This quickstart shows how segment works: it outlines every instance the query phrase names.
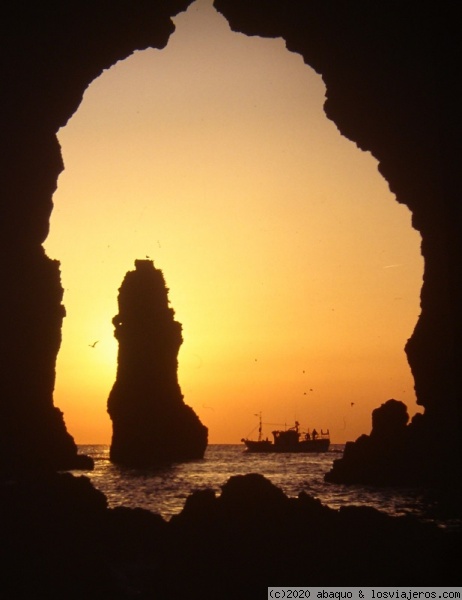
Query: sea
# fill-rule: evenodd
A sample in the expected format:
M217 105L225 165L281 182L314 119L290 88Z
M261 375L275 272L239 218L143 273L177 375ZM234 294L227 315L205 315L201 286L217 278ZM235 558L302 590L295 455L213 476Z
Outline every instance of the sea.
M361 485L345 485L324 482L324 476L330 469L334 460L342 456L344 445L332 444L329 451L324 453L302 454L297 453L279 454L247 453L242 445L229 445L213 444L208 446L203 459L177 463L154 469L138 469L116 466L109 461L109 445L79 445L79 452L91 456L94 460L95 466L93 471L74 473L87 476L96 488L105 493L109 507L124 506L134 508L139 507L161 515L166 521L182 511L187 497L196 490L211 489L219 495L223 484L232 476L253 473L261 473L290 497L297 497L301 491L319 499L323 504L335 509L349 505L369 506L393 516L412 515L423 521L431 521L444 528L458 526L452 522L435 520L430 514L431 507L424 491L412 488L379 488Z

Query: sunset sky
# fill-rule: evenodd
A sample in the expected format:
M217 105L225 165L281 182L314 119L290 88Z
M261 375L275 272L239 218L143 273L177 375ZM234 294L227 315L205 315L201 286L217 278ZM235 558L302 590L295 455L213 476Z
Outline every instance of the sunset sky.
M225 19L212 8L212 0L200 0L174 19L176 29L165 49L138 52L107 71L89 87L78 111L59 135L65 166L55 194L50 233L44 245L49 256L60 261L66 311L61 349L58 358L54 403L63 411L68 430L78 443L110 443L111 423L106 411L107 398L115 378L117 349L111 319L117 312L117 292L127 271L133 269L135 259L149 256L164 273L172 308L183 327L184 342L179 355L179 382L186 401L209 429L209 443L237 443L257 425L256 413L262 412L264 422L291 426L296 418L305 427L330 428L332 442L343 443L371 430L371 411L391 397L405 401L412 416L417 410L412 378L403 348L417 321L423 268L419 234L411 228L411 212L397 203L377 169L377 161L341 135L324 114L325 87L321 78L279 39L251 38L231 31Z

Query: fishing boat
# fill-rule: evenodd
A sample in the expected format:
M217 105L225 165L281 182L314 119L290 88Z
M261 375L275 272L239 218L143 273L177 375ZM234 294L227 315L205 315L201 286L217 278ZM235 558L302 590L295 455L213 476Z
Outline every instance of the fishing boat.
M306 453L327 452L330 445L330 439L329 430L318 432L314 429L311 431L301 432L299 421L295 421L294 427L282 430L276 430L272 431L273 441L268 439L262 439L262 424L261 415L259 415L260 419L259 421L258 440L252 440L245 438L241 440L245 445L248 452L257 453L267 453L271 452L278 453Z

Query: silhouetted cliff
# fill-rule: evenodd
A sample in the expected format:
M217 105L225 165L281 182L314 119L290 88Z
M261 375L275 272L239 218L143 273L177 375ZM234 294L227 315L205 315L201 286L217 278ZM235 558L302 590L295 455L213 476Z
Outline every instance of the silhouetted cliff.
M0 475L46 468L90 467L88 460L78 458L73 438L67 433L62 413L52 405L56 358L60 343L64 308L61 303L63 291L59 279L59 263L46 257L41 245L48 233L50 215L53 207L52 198L63 163L56 134L78 108L87 86L107 68L139 49L150 47L163 48L174 28L170 17L187 7L191 0L171 0L167 3L120 1L116 3L97 3L87 0L63 3L47 0L38 4L30 3L26 10L15 2L3 7L0 22L0 142L2 146L0 165L0 313L2 317L2 331L0 335Z
M108 411L113 423L113 432L110 456L112 461L129 465L148 465L166 461L175 461L203 457L207 444L207 428L202 425L192 409L184 404L177 376L178 363L177 358L182 341L181 325L174 320L174 310L169 307L168 293L162 272L155 268L151 260L135 260L135 270L127 273L119 290L119 314L114 317L115 335L119 343L117 378L108 399Z
M2 272L3 282L10 282L9 286L2 289L2 295L7 296L11 307L10 312L4 312L1 338L9 343L1 357L0 436L0 475L37 470L57 469L92 468L92 461L89 457L78 456L76 444L66 429L61 410L53 406L53 393L55 382L55 361L61 342L61 328L66 309L61 303L63 291L60 281L59 263L48 258L43 251L39 253L29 252L17 252Z
M452 97L456 97L455 80L449 68L458 44L457 19L450 2L416 3L321 0L302 2L295 0L214 0L214 5L228 20L232 29L243 34L284 38L288 50L299 53L307 64L321 74L326 87L325 112L343 135L356 143L360 149L370 152L380 162L378 167L397 199L411 210L413 227L422 235L422 254L425 259L420 318L405 349L414 378L417 402L425 408L424 416L413 429L413 442L408 449L417 458L423 450L428 458L426 470L449 486L457 484L454 474L461 470L462 395L461 391L462 287L462 213L459 198L460 181L455 157L460 146L460 126L451 116Z

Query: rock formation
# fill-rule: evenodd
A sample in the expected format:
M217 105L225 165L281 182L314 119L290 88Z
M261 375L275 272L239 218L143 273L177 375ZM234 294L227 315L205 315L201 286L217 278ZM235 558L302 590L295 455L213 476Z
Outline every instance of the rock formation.
M62 413L52 405L56 358L60 343L64 308L61 304L63 291L59 279L59 263L46 257L41 245L48 233L52 199L63 164L56 133L77 109L87 86L107 68L139 49L164 46L174 29L170 16L185 8L190 0L174 0L164 3L120 1L113 5L93 3L86 0L60 5L50 0L25 10L11 3L3 12L0 27L0 75L2 86L0 97L0 142L2 146L0 165L0 312L3 324L0 340L0 475L46 468L61 469L91 466L88 460L78 458L73 438L66 430Z
M15 472L27 472L35 470L58 469L92 468L92 460L88 457L78 455L76 444L66 429L61 411L53 405L53 393L55 381L55 362L61 341L61 328L65 310L61 303L63 291L60 281L59 262L48 259L43 252L39 253L30 252L16 255L2 275L14 285L1 289L11 303L11 312L4 314L2 337L10 342L1 359L2 375L1 379L2 391L0 399L0 475L9 475ZM29 290L35 290L32 298Z
M448 65L456 51L457 36L451 20L455 17L448 2L427 4L425 8L393 2L379 5L362 0L345 3L334 0L316 0L304 3L293 0L215 0L214 5L228 20L232 29L243 34L284 38L288 50L299 53L307 64L321 74L327 87L325 112L344 136L354 141L362 150L370 152L379 162L379 168L397 199L411 210L413 227L422 235L422 254L426 262L421 297L421 316L405 349L414 378L417 402L425 408L424 416L411 424L409 451L426 466L425 481L432 470L432 478L450 486L459 485L453 475L461 470L462 396L460 374L462 370L460 344L462 337L462 322L460 310L462 303L462 213L458 199L460 186L453 149L459 147L460 129L451 119L450 98L457 95L453 78ZM396 463L397 477L402 466Z
M177 357L182 341L181 324L174 320L174 311L169 306L168 293L162 272L155 268L152 260L135 260L135 270L127 273L120 288L118 297L119 313L114 317L115 335L119 343L117 377L108 400L108 409L113 425L113 433L110 454L112 462L134 466L154 465L162 462L202 458L207 445L207 428L202 425L194 411L184 403L177 377L178 362Z
M326 481L333 482L385 485L393 484L397 485L421 483L425 476L427 456L427 452L416 453L411 451L415 444L415 427L407 426L409 418L406 407L402 402L391 399L372 412L372 429L370 435L362 435L354 442L347 443L342 457L334 461L333 468L325 477ZM422 417L420 415L415 418L417 424Z
M444 529L406 517L391 517L368 507L349 506L334 511L305 493L291 499L260 474L233 476L223 486L219 496L212 490L201 490L188 497L183 511L168 522L148 511L123 507L109 509L103 495L92 487L88 479L67 474L54 474L43 478L0 485L0 513L2 517L2 591L5 598L62 598L73 600L121 600L192 597L214 599L258 598L268 585L305 586L395 586L460 586L461 533Z
M431 582L446 577L455 582L459 579L458 570L460 551L456 545L461 533L453 535L407 517L391 517L369 507L349 506L334 510L322 505L320 501L303 492L296 498L290 498L263 476L256 473L231 477L222 487L221 495L217 497L212 490L199 490L188 497L183 512L172 518L169 523L176 540L177 556L183 575L187 581L210 587L208 597L241 597L240 588L244 587L251 599L251 588L256 590L267 585L267 580L278 579L279 585L302 586L357 586L359 580L365 585L395 585L387 582Z

